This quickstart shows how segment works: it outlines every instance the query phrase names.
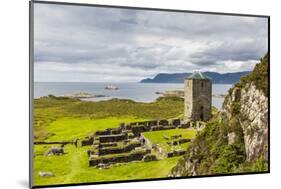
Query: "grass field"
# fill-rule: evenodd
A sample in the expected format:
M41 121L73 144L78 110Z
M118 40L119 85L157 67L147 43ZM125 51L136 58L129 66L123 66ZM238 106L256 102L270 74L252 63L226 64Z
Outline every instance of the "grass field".
M50 96L40 99L36 99L34 103L34 129L35 141L70 141L78 138L82 138L98 130L102 130L108 128L118 127L121 122L127 123L131 122L155 119L163 119L179 117L183 116L183 100L179 98L161 98L154 102L150 103L140 103L129 100L121 100L115 99L107 101L95 102L87 102L76 99L72 99ZM99 169L88 166L88 157L86 151L90 146L76 148L74 145L66 145L64 148L65 154L61 156L44 156L44 154L52 145L34 145L34 185L68 184L74 183L107 181L124 180L157 178L166 177L178 161L179 157L150 162L138 162L123 164L120 166L115 165L109 169ZM187 138L195 135L192 131L175 129L168 131L157 131L154 133L146 133L148 138L154 143L163 143L163 134L168 136L180 134ZM54 177L38 177L38 171L49 171L53 173Z
M139 121L143 121L144 119L137 118L131 117L111 117L107 118L96 119L84 118L61 118L53 122L48 126L47 125L47 129L49 133L53 133L55 135L50 136L46 141L68 141L73 140L77 138L83 138L88 135L93 133L98 130L103 130L107 128L109 128L118 127L121 122L129 123L130 122Z
M61 156L48 156L50 157L43 156L44 152L48 149L48 146L40 145L36 145L34 149L37 155L34 159L34 177L35 185L64 184L87 182L112 181L121 180L140 179L157 178L166 177L169 173L173 166L175 166L177 162L179 157L160 160L161 161L147 162L135 162L113 167L109 169L99 169L92 167L88 167L88 157L86 151L89 147L76 148L72 145L65 146L65 155ZM52 177L39 177L38 172L43 170L46 171L51 171L56 176Z
M167 143L168 140L165 139L165 137L171 138L171 136L180 135L182 135L181 139L182 138L186 138L190 139L194 138L196 134L196 130L192 129L174 129L172 130L156 131L143 133L146 138L150 140L151 143L155 144L159 144L165 151L169 151L172 150L171 145L170 147ZM184 143L178 146L176 147L179 148L185 149L188 147L189 143Z
M62 97L54 97L52 96L34 100L34 140L49 140L58 139L63 136L70 140L75 131L76 133L74 137L85 135L92 130L94 130L98 127L101 128L116 127L121 122L155 119L164 119L178 117L183 115L183 99L170 97L171 98L160 98L156 101L151 103L140 103L129 100L124 100L114 99L106 101L94 102L87 102L76 99L70 99Z

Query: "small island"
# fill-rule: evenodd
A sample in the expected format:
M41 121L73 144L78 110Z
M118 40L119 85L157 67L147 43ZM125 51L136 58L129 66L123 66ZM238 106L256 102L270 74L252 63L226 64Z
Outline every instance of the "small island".
M163 92L157 91L158 92L154 92L156 93L154 94L161 95L164 97L179 97L183 98L184 97L184 93L183 89L177 89L175 90L167 90Z
M64 97L75 98L80 98L78 99L87 98L95 98L104 97L108 97L105 95L99 94L95 95L90 93L84 92L78 92L76 93L71 94L67 95L64 95Z
M116 86L109 84L111 85L107 85L104 89L109 90L116 90L120 89Z

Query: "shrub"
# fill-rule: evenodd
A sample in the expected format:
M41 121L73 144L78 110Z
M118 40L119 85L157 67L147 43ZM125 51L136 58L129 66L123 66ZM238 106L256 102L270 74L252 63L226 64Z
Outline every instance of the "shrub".
M244 145L240 144L237 144L233 145L229 145L225 146L220 155L220 156L211 167L211 172L216 173L226 173L233 172L239 165L240 164L244 162L246 157L245 153L245 149Z
M242 166L240 166L238 171L251 172L263 172L268 171L268 161L265 161L263 157L262 156L260 157L256 160L252 162L246 162L242 164L240 165Z
M260 61L260 63L256 64L256 65L252 73L246 76L241 78L241 81L239 85L245 86L244 85L247 83L253 82L257 88L257 89L262 90L265 95L268 96L269 91L268 90L268 52Z
M241 102L233 102L232 105L231 110L232 114L235 114L233 115L238 114L239 114L241 108L240 103Z

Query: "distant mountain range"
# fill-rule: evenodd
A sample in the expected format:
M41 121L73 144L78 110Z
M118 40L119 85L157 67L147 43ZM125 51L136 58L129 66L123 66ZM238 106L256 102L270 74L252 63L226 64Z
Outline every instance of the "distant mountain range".
M252 72L248 71L244 71L242 72L226 73L222 74L215 72L202 72L205 74L209 77L212 78L212 82L218 84L232 84L237 83L240 79L241 76L247 75ZM141 80L140 83L183 83L184 79L193 73L174 73L170 74L166 73L159 73L152 79L149 78Z

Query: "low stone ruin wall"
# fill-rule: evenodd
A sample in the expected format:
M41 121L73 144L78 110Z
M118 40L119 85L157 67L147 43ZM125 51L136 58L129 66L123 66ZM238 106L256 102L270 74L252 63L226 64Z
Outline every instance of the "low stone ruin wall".
M158 125L166 126L169 125L169 121L167 120L159 120Z
M116 142L119 141L126 140L128 138L128 134L127 133L121 133L123 134L109 135L100 136L99 139L100 143Z
M105 136L122 134L122 130L124 132L128 132L132 131L132 132L135 136L143 132L154 131L159 130L174 129L178 127L181 128L179 127L185 128L181 122L181 120L180 119L176 119L168 120L162 119L164 120L156 120L137 122L133 122L128 124L122 123L119 124L121 125L117 128L111 128L104 130L96 131L94 135L102 137Z
M155 131L162 130L166 130L178 128L176 126L170 125L166 125L150 126L152 127L148 126L143 126L143 125L141 126L133 126L132 128L132 132L137 135L138 134L144 132Z
M81 146L85 146L92 145L94 141L94 139L95 138L91 137L87 139L83 139L81 142Z
M188 139L184 138L182 139L176 140L169 142L171 141L167 142L167 144L172 145L177 145L189 142L191 142L191 139Z
M117 128L110 128L105 130L97 131L96 130L95 135L100 137L101 139L102 137L101 142L113 142L120 139L118 139L118 135L122 135L122 133L126 133L131 132L134 134L129 136L132 138L139 135L140 133L145 132L152 131L165 130L179 128L194 128L199 129L204 128L205 123L197 122L192 122L182 123L180 119L174 119L168 120L162 119L164 120L155 120L139 122L133 122L128 124L122 123L119 124L121 125Z
M114 135L121 134L122 132L121 128L109 128L105 130L99 130L95 132L96 137L97 136L108 135Z
M125 128L129 130L133 128L134 127L138 126L142 126L150 128L153 126L167 126L169 125L174 126L178 127L177 126L181 125L181 123L180 119L173 119L169 121L169 120L164 119L162 120L155 120L139 122L133 122L127 125L122 124L123 126L123 128Z
M111 134L116 135L117 134L121 134L122 132L123 131L119 128L115 128L117 129L111 129Z
M151 127L152 126L154 126L158 124L158 121L156 120L150 120L152 121L148 121L147 124L147 125Z
M97 155L103 156L101 155L116 154L125 153L129 152L133 150L137 147L140 147L141 145L141 143L139 142L136 142L129 144L123 147L119 147L105 148L100 148L99 150L99 154Z
M132 125L130 124L124 126L125 130L131 130L132 129Z
M181 123L180 119L173 119L171 125L172 125L177 127L181 125Z
M98 148L113 147L117 147L117 143L99 143L98 146Z
M149 150L145 150L143 151L139 151L133 152L129 154L123 154L107 157L90 158L89 162L89 166L96 166L100 164L106 164L123 163L135 161L141 161L146 154L150 153L150 151Z
M136 135L140 133L150 131L150 127L142 125L140 126L133 126L132 129L132 133L134 133Z
M151 131L165 130L173 129L177 128L174 126L153 126L151 129Z
M110 133L110 130L98 130L100 131L96 131L95 134L96 136L105 135L110 135L111 131Z
M179 156L184 155L186 152L186 150L178 150L176 151L168 152L167 155L168 158Z
M49 142L41 141L37 141L33 143L36 145L49 145L54 144L52 145L57 144L66 145L67 144L71 144L75 143L71 141L72 142L68 141L63 141Z
M148 154L144 156L143 159L144 162L157 161L157 159L156 155L150 154Z

